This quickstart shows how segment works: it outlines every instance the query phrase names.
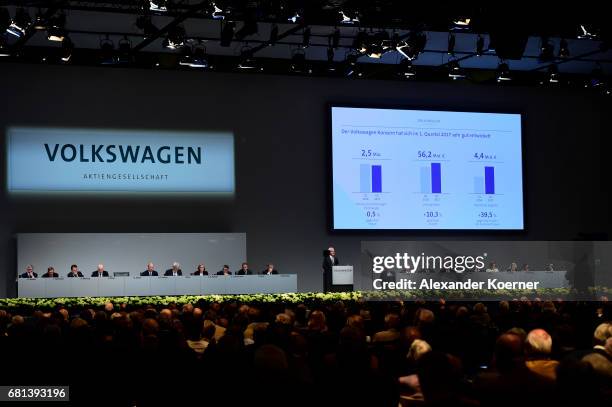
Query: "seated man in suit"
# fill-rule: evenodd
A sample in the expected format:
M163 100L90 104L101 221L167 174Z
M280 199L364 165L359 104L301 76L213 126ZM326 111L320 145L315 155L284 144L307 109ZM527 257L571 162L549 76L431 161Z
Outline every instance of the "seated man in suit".
M158 276L158 272L154 269L154 265L152 262L148 262L150 263L147 263L147 269L140 274L142 276Z
M164 276L180 276L182 275L182 271L180 268L180 264L177 262L173 262L172 267L172 268L165 271Z
M26 268L26 272L20 275L19 278L36 278L38 277L37 273L33 272L33 266L31 265L27 265Z
M241 269L236 272L237 275L252 275L253 273L249 268L247 262L243 262L241 266Z
M216 273L218 275L231 275L232 273L228 265L224 265L222 270Z
M59 274L55 272L54 268L51 265L50 267L49 265L48 270L45 274L42 275L43 278L55 278L59 277Z
M204 264L198 264L196 271L191 275L207 275L209 274L207 270L206 269Z
M70 271L67 276L68 277L83 277L83 274L78 270L78 266L76 264L72 264L74 265L71 265Z
M104 269L104 265L103 264L99 264L97 267L97 269L93 272L91 276L94 277L109 277L109 272Z
M271 264L267 264L266 269L265 269L260 273L263 275L271 275L278 274L278 271L274 268L274 264L270 263Z

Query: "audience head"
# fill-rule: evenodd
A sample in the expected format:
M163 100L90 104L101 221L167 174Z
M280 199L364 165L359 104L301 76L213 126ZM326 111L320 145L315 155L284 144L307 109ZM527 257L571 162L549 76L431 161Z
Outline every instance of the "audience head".
M612 323L608 322L605 322L598 325L595 330L593 335L593 339L594 345L605 346L606 342L608 338L612 337Z
M513 370L522 366L524 366L524 362L522 358L524 352L523 349L523 341L520 336L512 333L503 333L497 340L495 346L494 357L495 365L500 372L505 372Z
M526 340L525 347L525 351L527 355L534 356L547 356L551 354L552 350L552 338L545 330L541 329L534 329L528 333Z
M415 339L410 346L409 350L406 356L408 360L415 362L419 360L424 354L432 350L431 346L425 341L420 339Z
M400 318L398 314L394 313L390 313L385 316L384 322L385 320L385 327L388 329L398 329L400 325Z
M325 314L321 311L315 309L310 315L308 322L308 327L310 330L321 331L326 330L327 326L326 325L326 319Z
M112 312L114 309L114 304L111 302L109 301L104 304L104 310L107 312Z

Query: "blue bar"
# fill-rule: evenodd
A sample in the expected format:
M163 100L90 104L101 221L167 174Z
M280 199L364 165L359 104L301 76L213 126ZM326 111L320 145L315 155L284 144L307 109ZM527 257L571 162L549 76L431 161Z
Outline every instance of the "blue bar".
M432 193L441 193L441 164L439 163L431 163L431 177L432 179L431 183Z
M421 193L426 194L431 193L431 173L430 168L426 167L421 167L420 170L420 183Z
M368 164L361 164L360 167L360 192L365 193L371 192L370 189L370 165Z
M372 165L372 192L375 193L379 192L378 193L382 192L382 167L379 165Z
M494 170L494 167L491 167L485 166L485 193L488 194L495 194Z

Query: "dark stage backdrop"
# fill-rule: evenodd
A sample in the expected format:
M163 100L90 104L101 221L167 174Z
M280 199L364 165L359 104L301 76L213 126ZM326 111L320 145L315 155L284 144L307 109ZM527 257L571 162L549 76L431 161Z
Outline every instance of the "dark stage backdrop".
M0 119L2 179L5 184L4 129L9 125L232 131L235 135L236 155L236 199L232 202L208 203L200 200L62 199L9 200L3 191L0 200L0 296L15 295L16 232L246 232L248 260L257 269L272 260L281 272L297 273L300 291L322 290L321 251L329 244L334 244L343 263L358 265L361 240L428 239L515 239L562 240L596 236L606 238L609 231L609 162L602 142L609 137L611 102L585 91L458 84L406 82L166 71L23 65L5 63L0 65ZM328 143L327 102L468 110L522 111L524 115L526 231L522 233L405 232L377 234L334 234L328 230Z

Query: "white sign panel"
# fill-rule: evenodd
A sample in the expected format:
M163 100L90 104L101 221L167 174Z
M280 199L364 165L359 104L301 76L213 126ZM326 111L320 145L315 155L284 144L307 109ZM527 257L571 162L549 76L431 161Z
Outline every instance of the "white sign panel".
M230 195L235 192L233 134L221 132L190 132L45 128L10 127L7 131L7 184L9 193L189 193Z

